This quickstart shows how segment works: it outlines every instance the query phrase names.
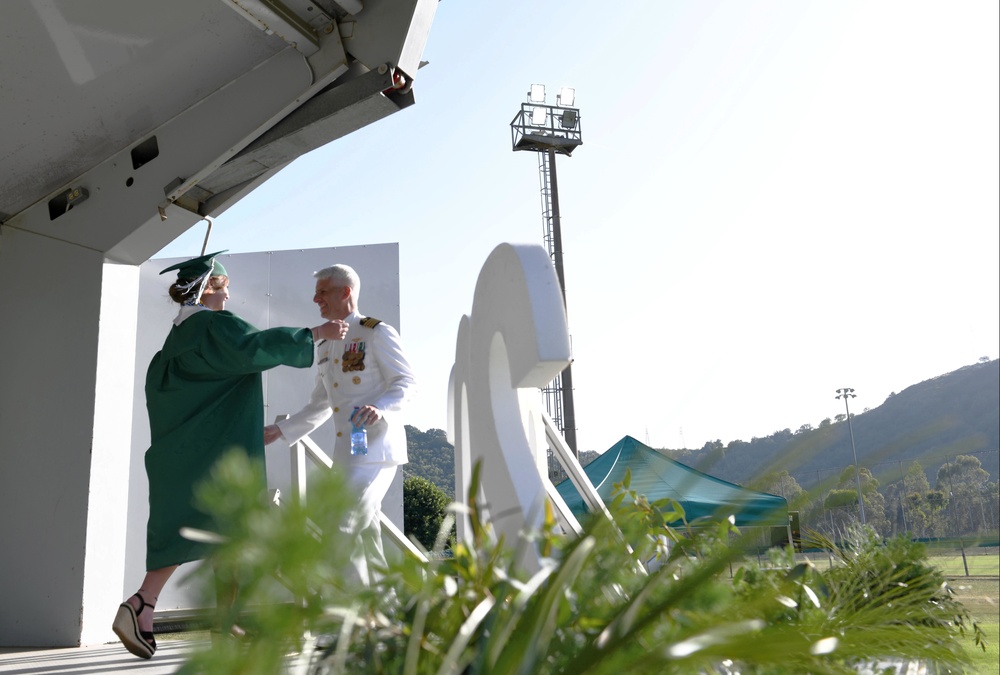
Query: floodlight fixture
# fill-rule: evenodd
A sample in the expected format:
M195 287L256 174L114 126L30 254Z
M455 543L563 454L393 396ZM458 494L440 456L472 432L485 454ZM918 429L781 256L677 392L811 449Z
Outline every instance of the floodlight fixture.
M569 156L575 148L582 144L580 119L581 114L579 109L570 105L546 104L546 84L530 84L527 93L527 100L521 103L520 111L511 123L513 149L547 153L551 151ZM575 103L575 89L563 87L557 90L559 102Z

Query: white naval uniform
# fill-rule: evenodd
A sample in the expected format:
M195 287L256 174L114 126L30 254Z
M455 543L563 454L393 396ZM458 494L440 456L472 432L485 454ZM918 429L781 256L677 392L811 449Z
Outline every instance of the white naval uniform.
M316 383L309 403L298 412L276 424L290 445L313 431L332 417L335 425L336 437L333 461L345 469L349 480L361 496L348 529L361 536L364 550L373 563L384 567L385 560L382 548L378 515L382 501L400 464L408 463L404 423L397 417L415 393L415 378L403 351L398 331L387 324L364 318L355 311L345 319L350 326L344 341L322 340L316 347ZM355 406L374 405L383 417L367 427L368 455L350 455L350 416ZM353 559L362 581L368 584L371 579L364 556L360 555Z

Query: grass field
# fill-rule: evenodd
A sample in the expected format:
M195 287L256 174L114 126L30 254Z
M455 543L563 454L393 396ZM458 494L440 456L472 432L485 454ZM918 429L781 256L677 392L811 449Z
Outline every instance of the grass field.
M995 576L1000 575L1000 553L996 547L988 549L976 549L972 551L967 551L964 560L960 551L938 552L929 552L929 561L950 577L957 577L966 575L966 567L970 576Z
M1000 586L1000 555L996 547L988 548L975 547L966 550L964 560L961 550L929 550L929 561L947 576L959 599L984 631L987 647L985 652L974 644L971 639L965 638L962 643L973 664L971 673L990 675L1000 675Z
M970 547L966 552L964 557L959 549L936 549L927 551L928 560L947 576L956 578L962 576L991 577L1000 575L1000 550L996 547ZM829 553L812 551L807 553L797 553L795 558L800 561L807 558L820 569L827 569L836 561ZM763 558L758 556L758 562L762 562Z
M957 596L986 634L987 648L985 652L976 646L971 639L965 638L962 643L974 665L970 672L979 674L994 675L1000 674L1000 616L1000 578L966 577L951 578L951 584Z

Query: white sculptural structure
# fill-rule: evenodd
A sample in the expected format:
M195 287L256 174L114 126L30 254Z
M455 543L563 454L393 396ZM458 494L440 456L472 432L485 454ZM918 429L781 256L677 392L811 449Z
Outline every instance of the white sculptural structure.
M489 255L477 282L471 314L460 320L449 394L449 439L455 447L456 499L467 498L474 463L482 462L479 498L493 527L517 552L516 561L527 570L538 569L538 552L521 538L522 531L536 529L542 523L544 500L549 499L564 530L580 532L580 525L548 479L546 452L550 446L591 509L607 511L574 455L564 444L542 408L539 390L564 369L571 359L565 307L556 274L547 252L539 245L501 244ZM457 522L459 539L468 539L468 522L462 517Z

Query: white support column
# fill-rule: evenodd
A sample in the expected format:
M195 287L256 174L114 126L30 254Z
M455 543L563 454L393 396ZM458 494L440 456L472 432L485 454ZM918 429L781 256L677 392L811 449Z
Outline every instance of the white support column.
M103 277L98 337L96 390L93 425L94 436L90 475L81 639L82 644L101 643L116 639L110 628L110 621L122 599L121 590L125 572L128 492L129 488L132 406L135 378L134 357L136 342L139 267L106 263L103 267Z
M3 550L0 560L0 646L74 646L84 638L97 641L110 640L110 615L103 605L120 603L121 571L125 543L124 518L128 493L129 431L133 376L132 353L116 333L131 323L133 329L125 342L134 341L135 289L130 303L120 286L137 277L137 271L106 267L101 252L7 227L0 236L0 352L0 514L0 540ZM105 603L106 586L115 590Z

